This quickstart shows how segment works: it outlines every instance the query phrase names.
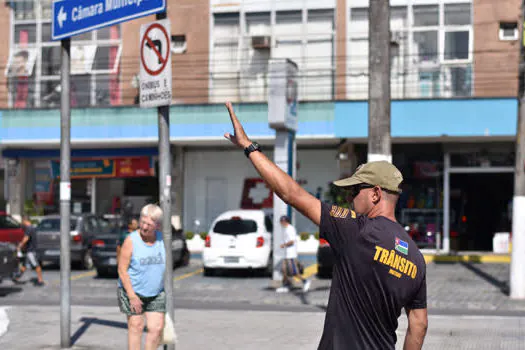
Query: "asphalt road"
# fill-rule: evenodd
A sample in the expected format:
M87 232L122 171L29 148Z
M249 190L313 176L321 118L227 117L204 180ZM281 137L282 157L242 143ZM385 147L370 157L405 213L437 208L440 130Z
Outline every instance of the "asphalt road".
M200 255L192 255L189 266L178 268L174 271L174 303L176 308L197 309L310 312L324 312L327 304L331 280L317 278L316 273L315 256L302 256L301 259L306 267L305 272L312 280L312 286L307 294L302 293L299 285L289 293L282 294L276 293L269 278L242 271L231 272L212 277L203 276ZM466 263L446 264L429 263L427 267L428 308L431 315L456 315L525 316L525 301L510 300L507 294L509 268L508 264L470 264ZM35 305L58 306L60 301L60 271L58 267L47 266L44 271L45 287L34 286L31 280L37 276L29 270L24 277L25 283L15 284L10 281L4 281L0 286L0 306ZM116 289L117 285L117 278L98 278L95 271L72 270L71 279L71 305L88 306L117 307Z

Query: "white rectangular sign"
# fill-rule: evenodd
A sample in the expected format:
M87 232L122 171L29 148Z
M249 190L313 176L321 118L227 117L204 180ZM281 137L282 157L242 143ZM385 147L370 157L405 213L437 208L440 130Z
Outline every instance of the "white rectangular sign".
M278 130L288 130L297 131L298 117L298 67L294 62L288 59L272 59L269 64L269 82L268 105L268 121L271 128Z
M171 41L171 37L170 24L169 20L165 19L142 25L140 31L140 80L140 107L149 108L170 105L172 97Z

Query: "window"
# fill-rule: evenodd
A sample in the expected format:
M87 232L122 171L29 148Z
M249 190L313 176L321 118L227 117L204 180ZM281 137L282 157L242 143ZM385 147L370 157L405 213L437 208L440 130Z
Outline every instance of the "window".
M50 219L44 219L38 224L37 229L39 231L60 231L61 223L60 218L54 218ZM71 218L70 221L70 230L75 230L77 226L77 222L76 218Z
M392 7L390 13L391 43L391 92L393 98L450 97L470 96L472 88L472 3L467 3L436 1L436 4ZM351 8L348 30L349 45L347 45L347 94L350 99L368 99L368 8Z
M217 222L214 227L213 230L215 233L231 235L237 235L242 234L253 233L257 232L257 223L253 220L245 220L238 218L233 218L229 220L222 220Z
M60 42L51 40L51 10L52 0L19 0L9 2L13 12L12 33L12 40L10 44L10 53L6 73L8 77L9 106L15 108L31 108L35 107L58 108L60 99L60 79L61 55ZM120 104L120 87L119 70L121 50L121 37L120 26L116 25L91 32L85 33L72 37L71 54L72 93L71 100L72 107L106 106ZM16 62L16 55L23 51L29 52L28 59L26 64L27 76L14 78L10 78L8 74ZM99 98L102 94L109 98Z
M239 30L239 14L214 14L214 20L213 43L213 51L211 61L212 70L211 68L212 87L210 99L214 102L223 101L226 97L235 101L239 91L238 76L238 62Z
M502 40L509 40L511 41L518 40L518 26L517 22L500 22L499 31L499 39Z
M186 37L185 35L172 35L171 39L172 43L172 53L181 54L181 53L185 53L187 48Z
M5 215L0 215L0 228L5 229L17 229L21 227L21 226L16 220L9 216Z

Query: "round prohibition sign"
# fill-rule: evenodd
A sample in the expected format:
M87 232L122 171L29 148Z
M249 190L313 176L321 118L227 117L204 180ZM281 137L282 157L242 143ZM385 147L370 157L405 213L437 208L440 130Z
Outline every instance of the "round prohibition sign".
M170 52L170 40L168 34L163 26L158 23L153 23L146 31L142 39L141 46L141 61L144 68L146 72L150 75L155 76L160 74L166 66ZM150 39L148 35L152 29L159 29L164 36L166 40L167 46L166 51L166 55L164 58L162 55L154 44L151 38ZM161 62L161 67L155 70L149 68L146 63L144 57L144 51L146 46L146 42L153 51Z

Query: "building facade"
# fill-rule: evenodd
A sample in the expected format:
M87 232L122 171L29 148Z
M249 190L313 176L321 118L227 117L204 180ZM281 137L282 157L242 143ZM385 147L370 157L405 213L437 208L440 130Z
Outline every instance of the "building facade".
M297 162L297 179L306 189L324 201L334 200L329 181L351 173L359 163L366 162L368 103L368 1L364 0L213 1L168 1L168 17L171 21L173 88L170 137L174 153L173 222L187 231L206 231L213 218L222 211L246 206L261 207L270 196L256 181L258 177L240 152L234 152L221 135L231 129L222 102L232 100L251 137L263 144L271 157L274 133L267 124L268 65L272 59L289 58L299 65L299 118ZM517 108L518 41L520 2L516 0L390 0L393 162L405 173L405 188L398 207L400 220L415 235L430 235L420 238L435 248L434 233L439 232L444 250L491 250L493 233L509 231L511 207ZM72 38L72 70L71 83L73 166L73 211L118 212L127 201L137 208L158 195L156 110L138 108L139 37L140 25L154 20L154 15ZM50 39L51 0L7 2L0 7L0 29L10 37L0 43L0 61L6 65L0 81L0 146L3 150L5 194L8 209L17 216L38 201L38 209L50 212L57 209L57 166L59 158L60 44ZM296 221L299 231L312 232L318 230L297 212ZM489 203L484 196L494 182L502 185Z

